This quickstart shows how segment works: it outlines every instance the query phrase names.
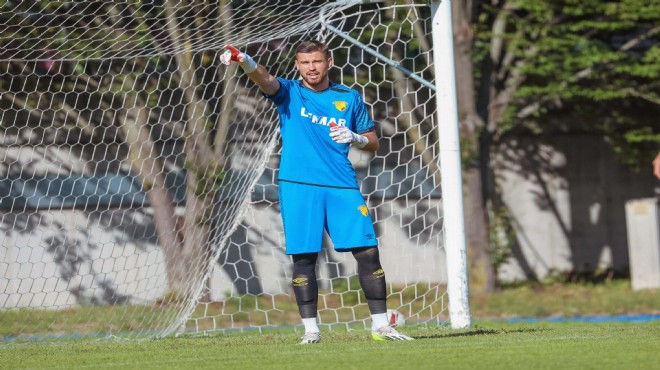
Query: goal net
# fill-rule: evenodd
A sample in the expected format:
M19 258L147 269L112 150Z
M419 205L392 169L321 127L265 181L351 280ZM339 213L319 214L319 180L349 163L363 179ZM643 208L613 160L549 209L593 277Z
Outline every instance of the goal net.
M334 60L331 78L361 92L374 119L382 148L374 155L352 149L350 156L374 221L388 284L388 307L400 311L409 323L443 324L448 320L442 202L438 164L439 148L435 98L433 68L430 7L427 1L356 2L294 1L139 1L0 1L0 338L5 341L74 336L149 338L171 335L300 325L291 287L291 260L284 252L284 241L277 196L277 172L280 150L277 112L238 68L219 63L223 45L232 44L245 51L277 77L297 78L292 62L295 45L303 39L321 39L330 44ZM353 256L335 252L327 237L319 263L319 319L322 327L365 328L370 321L366 301L360 291Z

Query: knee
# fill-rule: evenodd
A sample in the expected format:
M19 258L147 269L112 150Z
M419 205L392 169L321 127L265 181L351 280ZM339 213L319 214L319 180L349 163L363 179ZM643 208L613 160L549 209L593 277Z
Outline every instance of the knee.
M293 256L293 275L294 279L297 277L308 277L315 276L315 270L316 266L317 254L313 253L314 254L302 254Z

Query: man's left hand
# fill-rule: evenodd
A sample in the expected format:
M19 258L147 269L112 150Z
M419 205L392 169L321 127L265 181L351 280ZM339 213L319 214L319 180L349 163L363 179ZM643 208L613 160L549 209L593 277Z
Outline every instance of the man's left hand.
M362 148L368 144L369 140L364 136L353 132L346 127L337 125L338 126L331 126L330 131L330 135L333 140L338 143L343 144L348 143L356 145L358 148Z

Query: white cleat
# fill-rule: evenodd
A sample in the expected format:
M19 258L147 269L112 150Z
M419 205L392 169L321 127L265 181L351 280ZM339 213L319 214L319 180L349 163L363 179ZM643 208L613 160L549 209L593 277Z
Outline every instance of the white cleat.
M318 332L306 332L301 339L300 345L301 344L306 344L319 343L321 338L320 337L320 333Z
M372 339L376 341L405 341L414 340L414 338L404 335L400 333L396 330L390 326L384 326L372 332Z

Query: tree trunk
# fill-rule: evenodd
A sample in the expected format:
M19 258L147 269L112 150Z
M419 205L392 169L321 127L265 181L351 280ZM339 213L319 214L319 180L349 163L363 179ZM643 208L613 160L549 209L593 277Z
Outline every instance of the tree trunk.
M472 59L471 53L473 36L471 28L471 17L472 1L453 2L453 23L458 105L458 111L461 129L464 176L464 197L465 223L470 290L475 293L492 292L496 286L496 277L489 251L488 223L487 212L483 196L483 183L478 160L479 144L478 133L483 127L483 121L477 113Z
M165 180L164 168L151 137L148 121L149 110L134 92L125 104L128 108L125 116L120 119L121 124L129 150L130 164L141 180L154 212L154 219L158 235L158 239L162 249L167 267L167 276L171 293L178 295L185 291L184 281L187 274L185 269L179 264L181 245L179 238L174 206L171 195L166 185Z

